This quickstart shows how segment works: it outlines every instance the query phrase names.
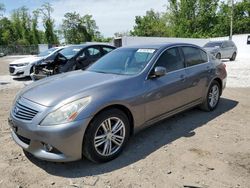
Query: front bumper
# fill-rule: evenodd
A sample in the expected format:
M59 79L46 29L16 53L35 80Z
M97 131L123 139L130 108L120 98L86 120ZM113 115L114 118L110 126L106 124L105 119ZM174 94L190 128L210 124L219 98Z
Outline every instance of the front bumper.
M11 76L20 77L20 78L23 77L29 76L30 74L31 65L22 66L20 67L13 65L10 64L9 67L9 71Z
M11 126L11 130L12 137L17 144L25 150L33 155L38 158L49 161L60 162L65 162L78 160L82 158L82 146L83 138L86 128L89 123L91 118L84 119L65 124L58 125L52 126L42 126L30 123L26 123L21 121L14 117L11 112L9 119L9 125ZM50 151L45 147L47 143L54 148Z
M47 75L43 74L38 74L32 73L30 76L33 81L39 80L44 78L49 77Z

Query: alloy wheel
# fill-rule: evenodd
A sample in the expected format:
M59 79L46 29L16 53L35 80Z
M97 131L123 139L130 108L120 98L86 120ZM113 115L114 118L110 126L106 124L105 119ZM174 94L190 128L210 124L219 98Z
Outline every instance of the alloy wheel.
M119 118L115 117L111 117L106 119L100 124L95 134L94 141L94 146L96 150L100 155L105 156L110 156L117 152L122 146L123 143L125 138L125 125L123 121Z
M210 90L209 92L208 101L211 108L213 108L217 105L219 98L219 89L218 85L213 85Z

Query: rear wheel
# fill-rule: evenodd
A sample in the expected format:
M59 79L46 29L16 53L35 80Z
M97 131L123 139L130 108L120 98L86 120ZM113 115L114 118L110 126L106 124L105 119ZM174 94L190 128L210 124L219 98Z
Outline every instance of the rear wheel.
M206 96L206 98L202 105L201 106L202 109L206 111L213 111L217 106L219 102L220 98L220 89L221 91L220 84L216 81L214 80L211 84L208 90L208 92Z
M114 159L120 154L129 138L130 128L129 121L127 117L121 110L115 109L111 109L102 112L96 116L90 124L85 134L83 142L83 153L85 157L94 162L106 162Z
M230 59L230 61L234 61L236 58L236 53L235 51Z
M219 52L217 55L216 53L216 58L219 59L221 59L221 54Z

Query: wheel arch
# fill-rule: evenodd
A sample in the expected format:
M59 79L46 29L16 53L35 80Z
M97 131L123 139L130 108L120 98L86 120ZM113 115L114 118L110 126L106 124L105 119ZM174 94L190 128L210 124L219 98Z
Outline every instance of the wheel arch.
M94 118L102 112L107 110L110 109L117 109L122 111L128 118L130 125L130 134L131 136L134 132L134 118L131 111L130 112L129 108L124 105L118 104L112 104L110 105L109 105L101 109L95 114L94 115L91 120L89 124L93 121ZM87 128L88 130L88 127Z
M222 80L218 77L217 77L213 79L210 84L210 86L213 81L217 81L219 83L220 89L220 96L222 93L222 86L223 88Z

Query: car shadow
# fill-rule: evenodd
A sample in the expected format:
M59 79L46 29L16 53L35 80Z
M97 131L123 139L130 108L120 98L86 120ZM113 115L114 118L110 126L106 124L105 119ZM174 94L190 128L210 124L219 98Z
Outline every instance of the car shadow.
M101 174L125 167L145 158L149 155L157 150L162 147L166 147L176 140L182 137L190 137L195 136L195 129L202 126L206 126L206 123L229 111L238 105L238 101L230 100L230 99L221 98L220 103L217 109L211 112L204 112L196 108L184 112L160 122L145 129L134 136L130 138L130 140L122 154L114 160L106 163L100 164L96 164L85 159L74 162L64 163L56 163L39 160L31 155L25 154L32 163L46 171L48 173L57 176L72 178L75 178Z
M13 80L18 81L31 81L32 80L31 77L26 76L28 77L18 78L13 78Z

